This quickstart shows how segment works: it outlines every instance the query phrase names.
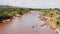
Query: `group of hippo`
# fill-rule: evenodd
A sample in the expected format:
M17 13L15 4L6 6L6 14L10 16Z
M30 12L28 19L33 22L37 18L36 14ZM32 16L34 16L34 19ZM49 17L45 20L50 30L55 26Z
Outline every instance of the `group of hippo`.
M3 15L1 16L0 17L0 23L2 23L2 21L9 19L13 18L12 17L12 16Z

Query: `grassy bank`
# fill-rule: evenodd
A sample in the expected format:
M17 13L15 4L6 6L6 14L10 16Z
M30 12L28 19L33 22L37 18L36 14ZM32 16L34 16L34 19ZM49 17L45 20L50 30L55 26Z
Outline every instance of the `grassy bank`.
M58 27L60 28L60 9L47 9L39 11L41 12L41 16L45 16L45 19L46 17L48 21L53 22L53 24L54 24Z
M44 9L36 10L40 12L41 16L42 19L45 20L45 21L49 27L53 29L57 34L60 34L60 9L56 8L54 9Z
M14 18L12 17L17 15L15 14L23 15L24 13L28 13L30 10L27 8L0 8L0 22L2 22L4 20Z

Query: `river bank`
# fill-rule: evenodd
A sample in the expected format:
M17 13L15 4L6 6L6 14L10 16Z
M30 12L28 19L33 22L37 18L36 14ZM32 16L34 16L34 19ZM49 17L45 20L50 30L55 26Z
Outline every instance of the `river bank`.
M50 20L51 18L51 17L40 15L42 16L38 18L40 18L45 21L45 22L48 26L50 28L53 30L55 30L53 31L57 33L55 34L60 34L60 28L55 24L57 23L55 23ZM59 15L58 15L54 18L53 16L53 19L58 18ZM42 14L42 12L39 13Z
M12 22L7 23L9 22L1 24L0 27L0 34L55 34L55 32L51 29L46 26L48 25L42 25L46 23L38 17L41 15L39 15L39 11L38 13L34 11L30 12L32 13L25 14L20 17L14 17L16 18L11 21Z

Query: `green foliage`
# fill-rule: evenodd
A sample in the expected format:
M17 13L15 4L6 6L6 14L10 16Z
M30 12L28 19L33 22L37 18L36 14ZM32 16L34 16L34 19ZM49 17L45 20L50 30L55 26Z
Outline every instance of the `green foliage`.
M57 17L57 22L56 23L58 24L56 25L60 27L60 17L58 19Z
M49 18L51 22L52 22L58 26L60 27L60 9L56 8L54 9L41 9L40 11L43 17L44 16L51 17Z
M4 14L11 16L13 16L16 12L16 14L19 13L25 13L29 12L29 9L27 8L0 8L0 16L2 16Z

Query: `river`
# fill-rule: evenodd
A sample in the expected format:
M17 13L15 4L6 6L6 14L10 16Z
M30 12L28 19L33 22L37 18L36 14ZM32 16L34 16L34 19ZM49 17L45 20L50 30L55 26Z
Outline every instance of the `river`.
M41 25L45 24L46 23L39 18L38 17L40 16L38 12L32 11L30 11L32 12L27 14L20 16L22 17L17 17L10 22L8 22L0 24L0 34L55 34L55 33L52 29L48 28L48 27L49 26L45 25L41 27Z

